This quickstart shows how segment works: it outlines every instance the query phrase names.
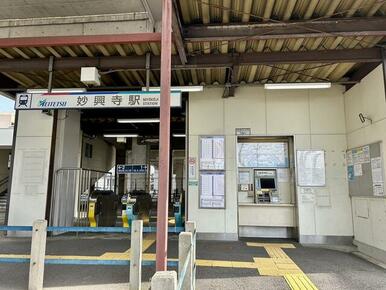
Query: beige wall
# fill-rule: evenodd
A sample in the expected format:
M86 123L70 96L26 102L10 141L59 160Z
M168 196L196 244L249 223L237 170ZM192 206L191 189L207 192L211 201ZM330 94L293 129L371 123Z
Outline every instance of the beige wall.
M189 219L197 222L198 232L237 234L236 141L235 128L251 128L252 135L265 136L283 136L294 135L294 149L322 149L326 151L326 173L327 182L326 186L321 188L314 188L315 201L310 203L299 203L299 230L301 236L353 236L351 209L345 168L346 132L344 110L343 86L335 86L327 90L305 90L271 91L265 90L261 87L243 87L237 88L235 98L222 99L223 89L206 89L200 93L191 93L189 99L189 157L198 157L198 151L199 135L226 135L226 209L198 209L198 186L189 186L188 207ZM298 187L297 197L300 191Z
M104 141L102 137L98 137L94 139L84 138L83 139L82 162L82 168L96 170L104 171L108 171L115 166L115 147L111 145ZM92 158L86 158L84 155L85 143L93 144L93 149Z
M382 67L381 65L361 81L361 82L345 93L345 102L348 148L360 146L375 142L382 141L383 160L383 164L386 164L385 154L386 150L386 109L385 94ZM385 251L386 251L386 198L366 198L354 197L352 200L354 227L354 234L355 240ZM359 113L369 116L373 122L372 124L368 121L362 125L358 116ZM365 211L366 215L361 214ZM386 260L386 252L384 256Z

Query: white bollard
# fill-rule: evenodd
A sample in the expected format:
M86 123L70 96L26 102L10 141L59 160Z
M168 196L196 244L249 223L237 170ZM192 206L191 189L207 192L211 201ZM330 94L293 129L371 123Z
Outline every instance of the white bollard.
M151 290L177 290L177 273L174 271L159 271L161 272L156 272L153 276L151 280Z
M129 283L130 287L130 290L140 290L141 286L142 252L143 228L143 220L135 220L132 223L131 236L131 240L130 263L130 279Z
M192 241L192 233L188 232L181 232L179 235L179 250L178 254L179 256L178 269L178 273L179 273L178 277L179 281L182 277L181 276L186 259L188 259L188 267L185 274L182 285L182 290L192 290L192 277L193 271L192 273L193 268L192 259L193 246Z
M187 221L185 225L186 231L192 233L193 244L192 259L193 268L192 279L192 289L195 290L196 286L196 241L197 237L196 228L196 223L193 221Z
M28 290L39 290L43 289L44 273L44 265L46 248L47 226L47 220L36 220L33 224L32 236L31 249L30 266L29 275L29 281Z

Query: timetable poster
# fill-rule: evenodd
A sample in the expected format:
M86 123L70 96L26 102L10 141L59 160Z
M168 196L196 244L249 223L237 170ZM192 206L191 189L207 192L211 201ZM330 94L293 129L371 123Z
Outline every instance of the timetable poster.
M214 173L210 172L200 173L200 182L201 186L200 191L200 208L225 208L225 174L222 172Z
M210 137L201 137L200 147L201 151L200 162L200 170L225 170L225 140L223 136L212 136Z

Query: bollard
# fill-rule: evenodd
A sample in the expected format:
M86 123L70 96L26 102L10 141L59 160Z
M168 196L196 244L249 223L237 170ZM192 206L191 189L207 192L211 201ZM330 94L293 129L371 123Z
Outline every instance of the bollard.
M174 271L159 271L161 272L156 272L153 276L151 280L151 290L177 290L177 273Z
M32 236L31 249L30 266L29 275L29 281L28 290L39 290L43 289L44 271L44 266L46 246L47 228L47 220L36 220L33 224Z
M130 290L141 290L141 285L142 251L142 247L143 225L143 220L135 220L132 223L131 236L131 240L130 263L130 281L129 279Z
M193 247L192 254L192 262L193 266L192 275L192 289L195 290L196 286L196 236L197 238L196 231L196 223L193 221L187 221L185 227L186 227L186 231L192 233L192 238L193 244L192 242Z
M192 259L193 246L192 239L192 233L188 232L182 232L179 236L179 249L178 256L179 254L178 271L179 275L178 276L178 280L183 279L182 284L180 284L181 282L180 280L178 284L182 285L181 289L184 290L192 290L192 272L193 268ZM188 266L184 277L182 277L183 273L182 273L185 263L188 258Z

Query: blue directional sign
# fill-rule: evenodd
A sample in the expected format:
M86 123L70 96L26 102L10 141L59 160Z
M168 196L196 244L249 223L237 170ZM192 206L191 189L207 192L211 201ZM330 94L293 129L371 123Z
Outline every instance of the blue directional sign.
M146 174L147 172L147 165L139 164L120 164L122 165L117 165L117 174Z

